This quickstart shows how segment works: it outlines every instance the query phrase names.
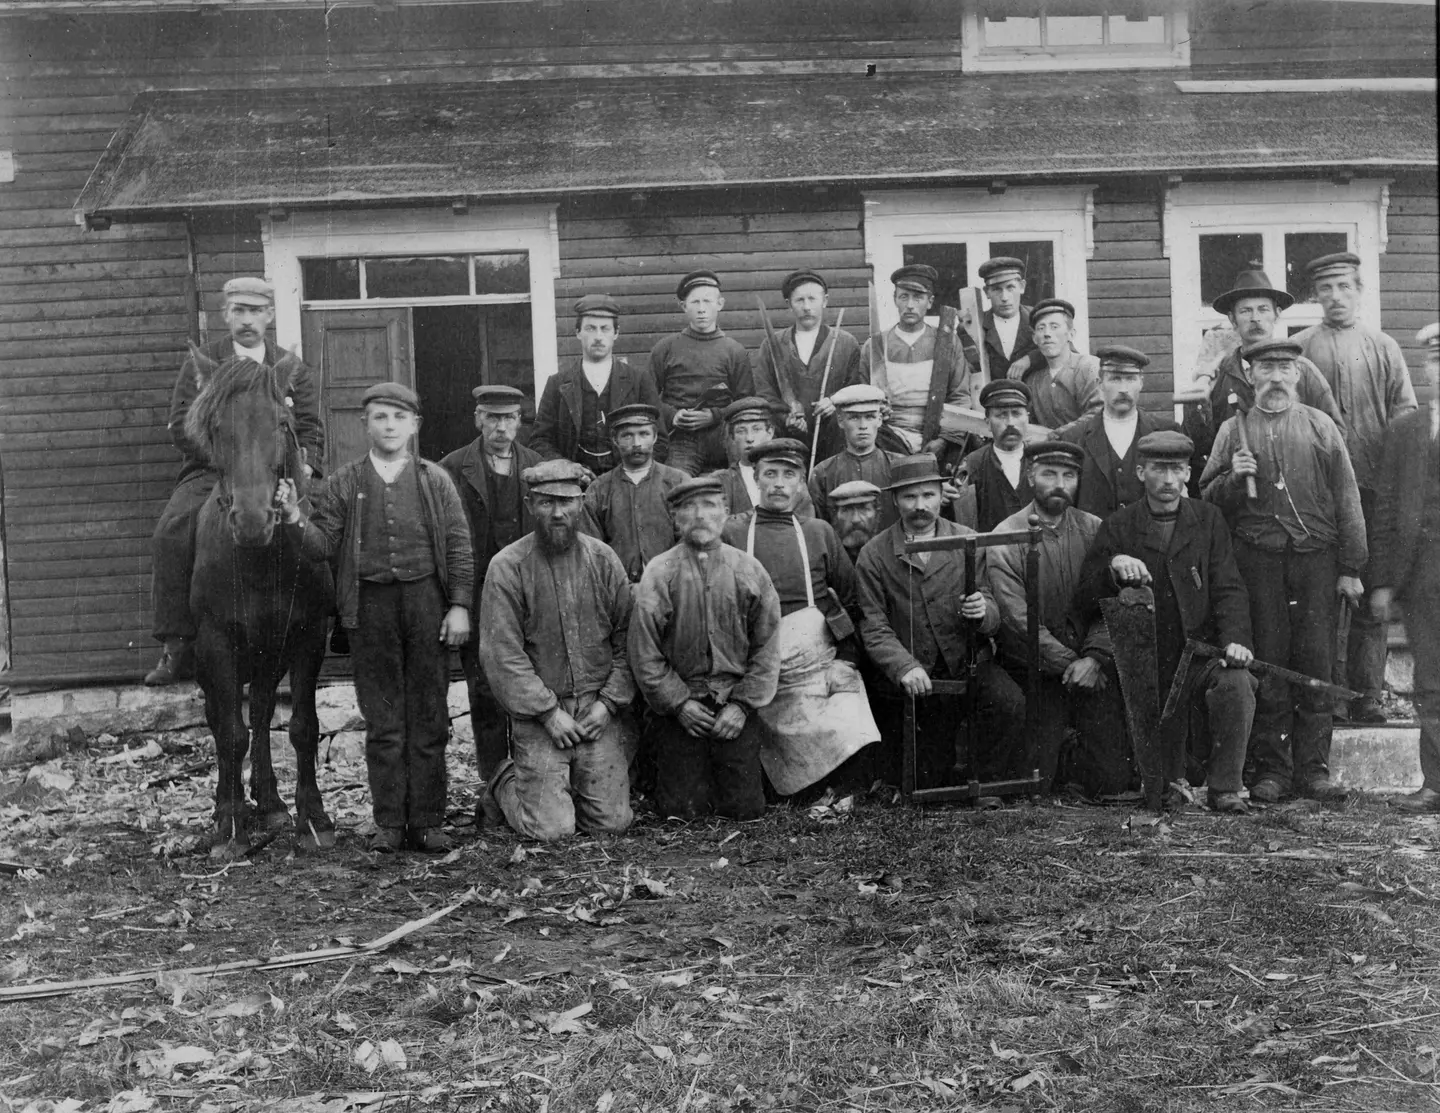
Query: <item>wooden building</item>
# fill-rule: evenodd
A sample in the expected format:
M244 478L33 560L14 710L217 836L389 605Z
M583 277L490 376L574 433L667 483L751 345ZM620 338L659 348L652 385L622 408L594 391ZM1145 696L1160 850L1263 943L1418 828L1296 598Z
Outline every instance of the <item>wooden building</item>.
M425 402L427 455L471 437L469 387L479 380L513 382L533 393L574 348L570 303L584 291L609 291L624 304L620 350L639 355L678 324L674 280L699 265L721 272L729 301L721 325L753 350L761 337L754 292L780 316L779 278L797 265L823 270L856 335L893 322L887 274L904 260L932 261L963 285L989 253L1023 253L1031 262L1030 299L1054 293L1076 302L1087 342L1126 341L1149 351L1160 369L1146 402L1162 408L1189 377L1214 296L1252 259L1300 295L1298 267L1316 254L1348 247L1362 255L1367 314L1414 352L1413 332L1437 315L1435 0L679 0L519 0L465 3L314 4L283 0L0 0L0 458L9 653L16 676L140 675L156 656L149 634L149 536L178 464L164 427L169 394L187 342L220 327L218 290L229 276L266 272L278 287L277 337L322 371L333 456L356 452L355 389L385 375L415 383ZM1284 318L1293 330L1319 319L1304 297Z

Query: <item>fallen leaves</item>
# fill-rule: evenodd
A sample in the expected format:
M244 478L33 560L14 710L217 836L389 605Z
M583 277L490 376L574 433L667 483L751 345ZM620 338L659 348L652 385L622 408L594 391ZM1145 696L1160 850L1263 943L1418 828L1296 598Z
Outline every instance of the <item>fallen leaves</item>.
M363 1041L354 1051L353 1060L366 1074L373 1075L382 1068L402 1071L408 1069L409 1064L405 1051L398 1042L392 1039L384 1039L377 1045L368 1040Z

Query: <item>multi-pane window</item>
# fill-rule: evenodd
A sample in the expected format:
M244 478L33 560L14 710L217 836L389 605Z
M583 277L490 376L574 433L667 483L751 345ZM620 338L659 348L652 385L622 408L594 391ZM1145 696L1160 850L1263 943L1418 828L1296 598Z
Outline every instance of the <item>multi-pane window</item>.
M1184 6L1167 0L1132 0L1128 3L1111 0L975 0L966 10L962 42L964 65L967 70L1115 68L1188 65L1188 23Z
M530 297L529 253L517 252L476 254L305 258L301 262L304 301L362 301L400 299L408 302L436 298L471 298L522 302Z

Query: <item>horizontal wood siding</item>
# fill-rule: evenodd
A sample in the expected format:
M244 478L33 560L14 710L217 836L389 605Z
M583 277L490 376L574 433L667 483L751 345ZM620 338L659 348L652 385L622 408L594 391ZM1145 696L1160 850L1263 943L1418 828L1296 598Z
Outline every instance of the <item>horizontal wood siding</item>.
M1423 399L1435 398L1435 390L1425 379L1423 350L1414 342L1417 330L1440 319L1440 206L1437 202L1437 179L1434 173L1399 175L1391 185L1388 219L1389 247L1380 260L1383 328L1401 343L1418 393Z
M1289 77L1289 71L1321 67L1334 74L1365 72L1381 76L1409 74L1433 75L1436 59L1436 32L1434 11L1408 4L1317 2L1310 0L1207 0L1192 5L1190 20L1192 70L1229 69L1269 70L1248 76ZM1194 76L1213 76L1199 71Z

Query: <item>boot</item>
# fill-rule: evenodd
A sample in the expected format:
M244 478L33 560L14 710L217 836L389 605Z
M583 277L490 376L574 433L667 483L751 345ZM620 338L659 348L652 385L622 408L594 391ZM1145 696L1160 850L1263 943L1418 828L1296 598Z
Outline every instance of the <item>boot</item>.
M144 684L148 686L166 686L185 680L194 679L195 673L194 640L189 638L172 638L165 641L162 655L155 667L144 677Z

